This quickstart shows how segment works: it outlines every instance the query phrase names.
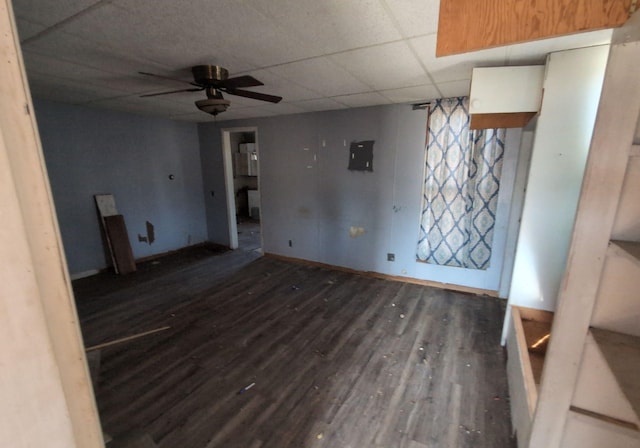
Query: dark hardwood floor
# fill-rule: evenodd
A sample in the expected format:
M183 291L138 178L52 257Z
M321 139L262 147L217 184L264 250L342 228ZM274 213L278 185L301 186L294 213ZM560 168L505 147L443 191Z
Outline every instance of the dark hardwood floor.
M135 433L163 448L237 447L264 448L475 447L516 447L511 435L504 353L498 342L504 308L499 300L372 278L258 256L254 249L220 254L202 247L140 268L128 277L105 275L73 282L85 341L88 346L165 326L172 328L101 350L96 396L104 430L112 436ZM254 386L240 394L242 389L255 382Z

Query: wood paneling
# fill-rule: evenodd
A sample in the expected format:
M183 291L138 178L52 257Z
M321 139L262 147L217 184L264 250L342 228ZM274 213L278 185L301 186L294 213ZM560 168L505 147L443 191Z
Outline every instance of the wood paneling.
M145 329L171 325L168 330L103 349L97 398L105 430L116 439L132 431L149 435L159 448L280 447L512 447L504 353L499 344L503 301L381 279L264 257L238 270L220 276L220 269L243 262L238 250L220 255L201 252L172 266L171 256L154 265L140 265L138 272L125 277L108 274L75 282L85 340L96 343ZM242 394L238 392L252 383L256 385Z
M439 19L436 55L443 56L516 43L593 30L620 26L630 17L631 0L539 0L534 2L527 0L441 0Z

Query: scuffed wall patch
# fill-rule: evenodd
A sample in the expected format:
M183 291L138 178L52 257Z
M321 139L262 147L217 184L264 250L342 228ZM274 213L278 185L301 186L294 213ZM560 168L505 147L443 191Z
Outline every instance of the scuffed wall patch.
M366 228L362 227L351 226L349 230L349 234L351 238L356 238L365 234L365 229Z

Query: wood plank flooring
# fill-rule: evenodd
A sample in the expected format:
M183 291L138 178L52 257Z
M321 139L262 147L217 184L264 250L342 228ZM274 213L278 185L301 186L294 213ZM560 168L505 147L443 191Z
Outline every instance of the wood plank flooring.
M142 268L126 280L106 276L74 282L86 346L96 344L168 325L172 328L102 350L96 395L104 430L112 436L134 432L147 435L160 448L259 448L318 447L339 448L400 447L414 448L483 447L516 447L511 435L504 353L499 344L503 307L499 300L372 278L267 258L255 259L255 253L236 251L225 254L196 253L178 260L163 259L161 266ZM240 395L242 389L253 382L255 386Z

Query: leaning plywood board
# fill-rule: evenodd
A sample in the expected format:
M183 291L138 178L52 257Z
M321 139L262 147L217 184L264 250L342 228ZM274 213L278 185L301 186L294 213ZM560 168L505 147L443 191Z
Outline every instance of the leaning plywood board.
M112 245L107 232L105 221L105 217L117 215L118 213L115 202L114 196L110 194L96 194L94 198L100 217L101 227L104 233L104 238L115 273L119 273Z
M640 445L640 432L592 417L571 411L569 412L564 430L564 436L560 446L563 448L638 448Z
M98 194L94 196L99 212L102 218L109 216L117 215L118 213L113 195L109 194Z
M633 424L637 429L640 424L640 419L634 410L617 380L591 332L586 340L581 367L572 402L573 406L614 419Z
M136 271L136 267L127 232L126 226L122 215L105 216L105 224L108 237L111 243L116 264L119 273L124 274L130 273Z

